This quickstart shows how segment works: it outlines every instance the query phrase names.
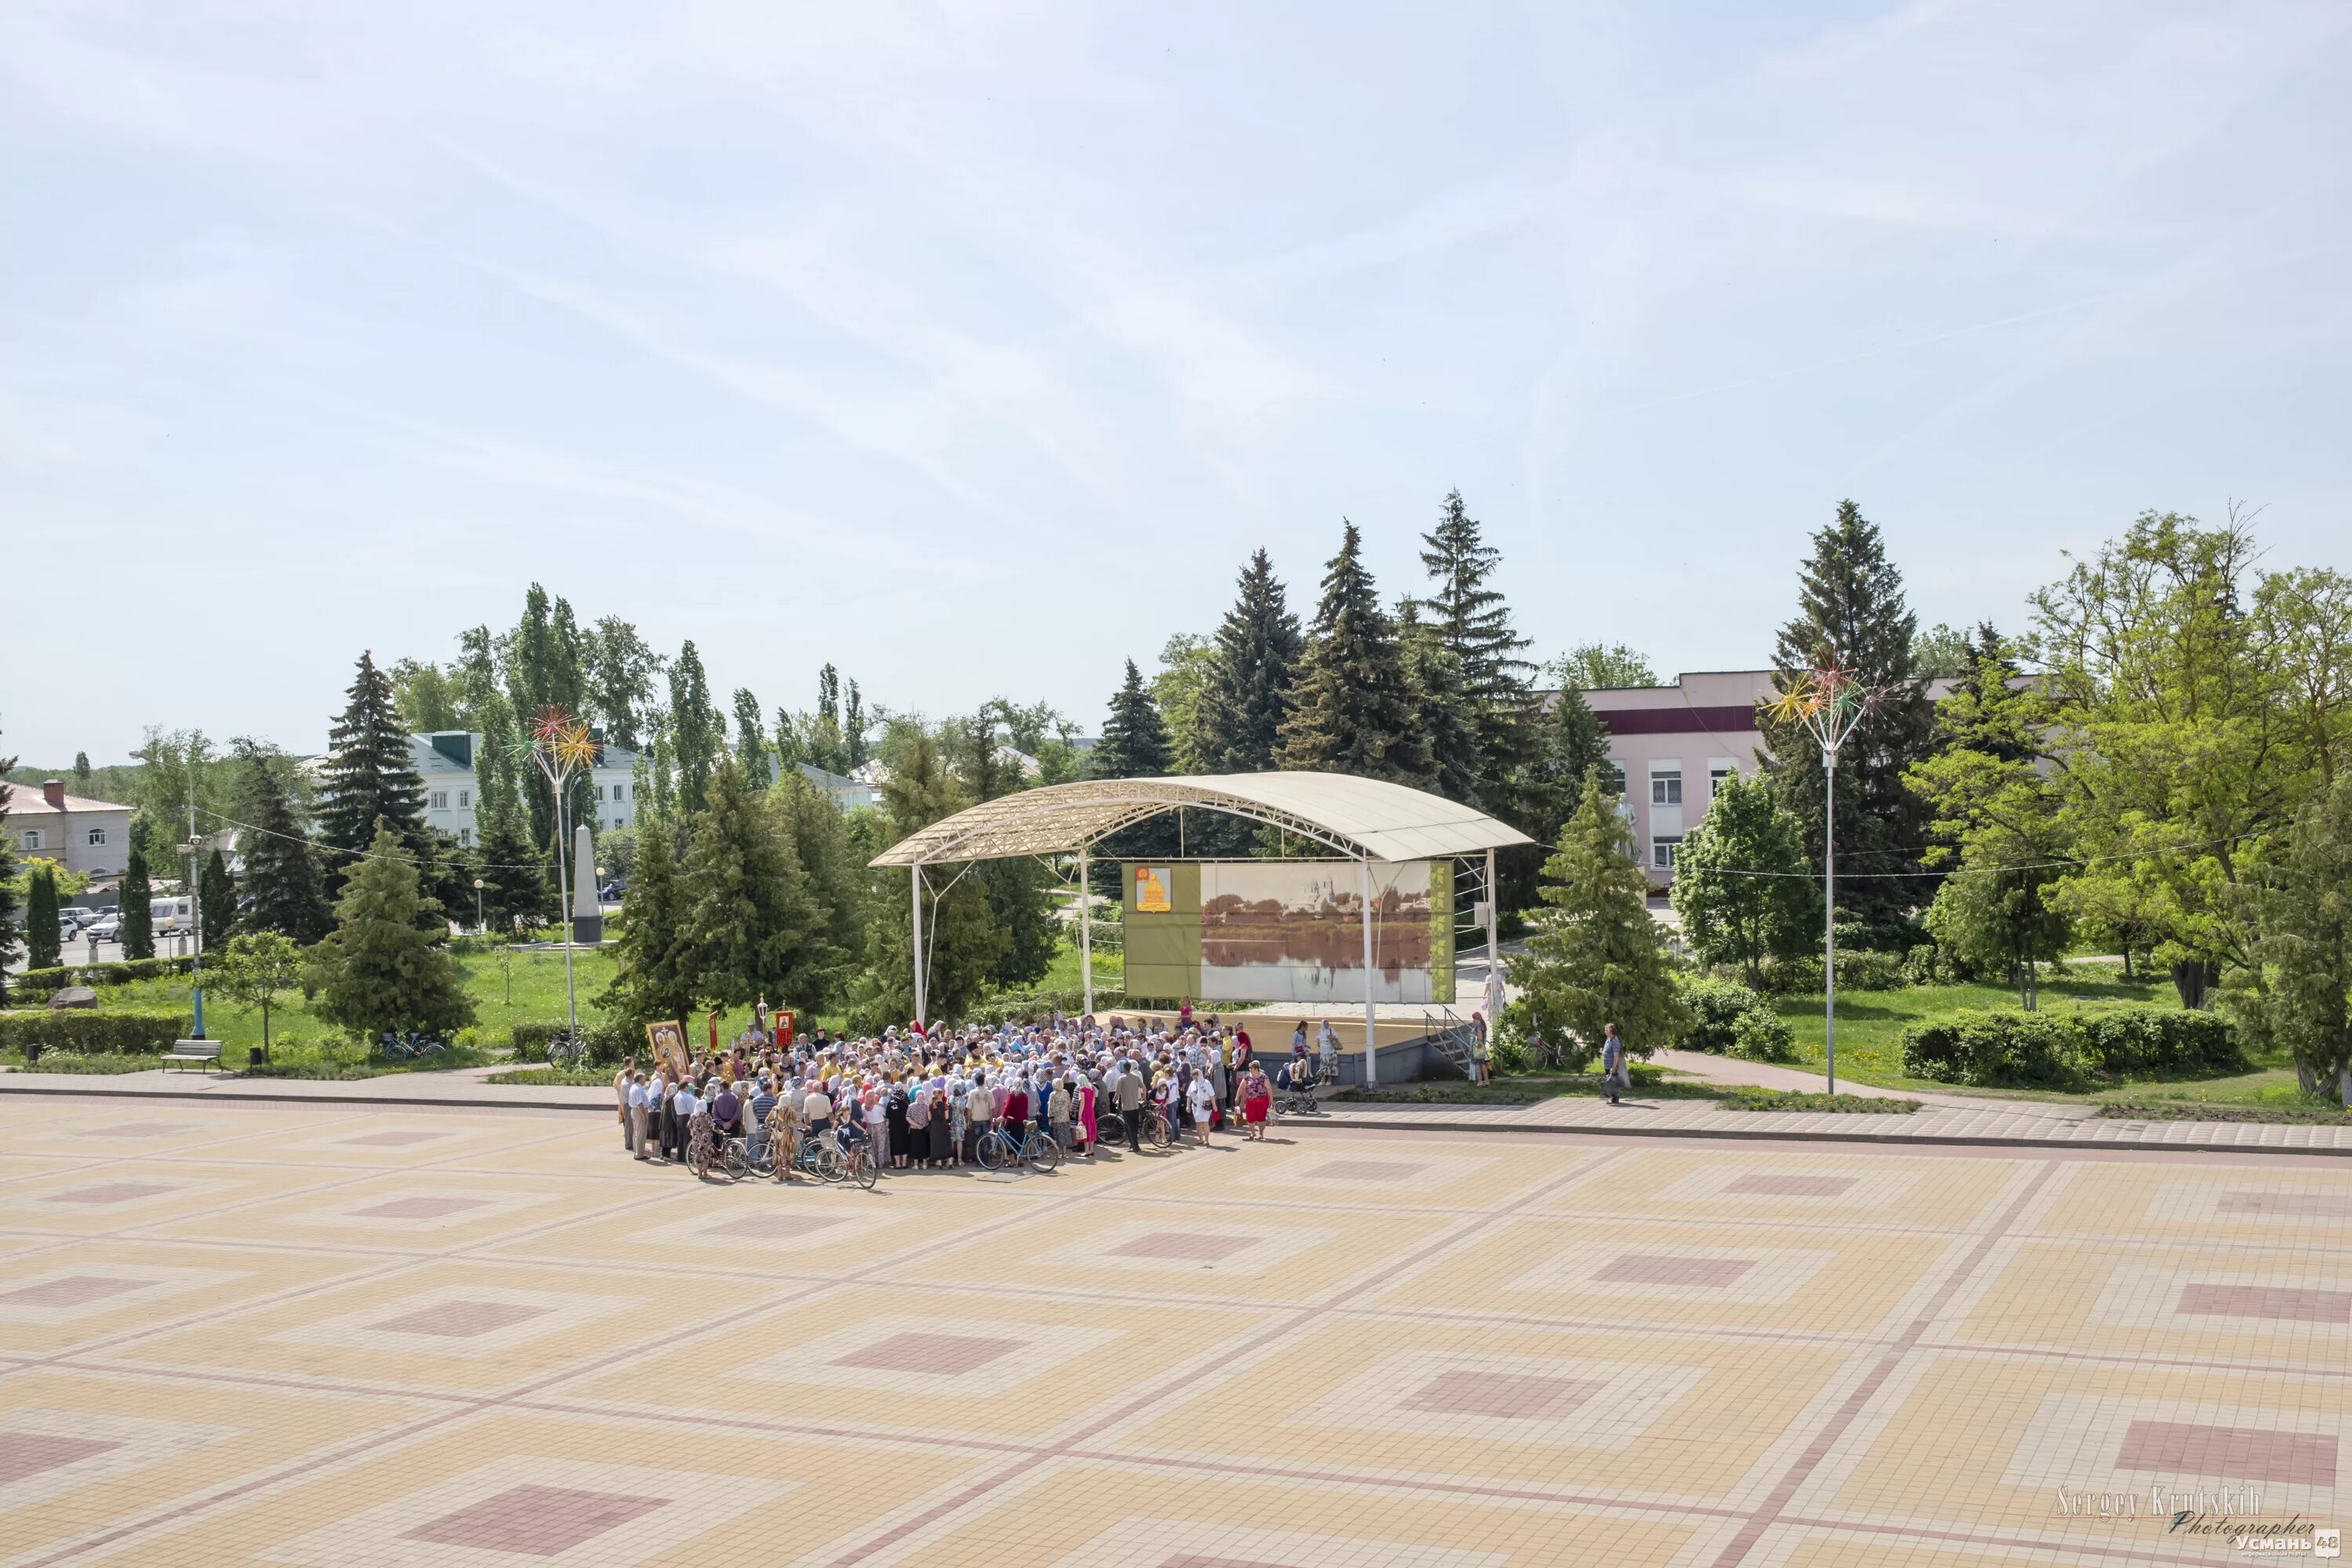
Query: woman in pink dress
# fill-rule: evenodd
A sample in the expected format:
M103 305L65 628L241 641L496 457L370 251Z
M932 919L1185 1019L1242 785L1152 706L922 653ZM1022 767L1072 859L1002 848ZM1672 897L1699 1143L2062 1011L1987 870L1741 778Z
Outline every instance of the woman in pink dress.
M1271 1099L1271 1084L1263 1069L1253 1062L1241 1085L1245 1136L1258 1141L1264 1138L1270 1111Z
M1096 1107L1097 1089L1091 1081L1081 1076L1077 1085L1077 1103L1076 1119L1083 1143L1083 1152L1089 1160L1093 1159L1097 1135Z

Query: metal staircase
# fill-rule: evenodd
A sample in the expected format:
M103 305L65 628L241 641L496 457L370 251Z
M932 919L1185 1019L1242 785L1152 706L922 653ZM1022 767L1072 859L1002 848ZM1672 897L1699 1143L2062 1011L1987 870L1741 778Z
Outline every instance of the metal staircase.
M1470 1024L1457 1016L1450 1008L1440 1007L1434 1012L1424 1011L1423 1016L1427 1043L1465 1079L1475 1079L1474 1058L1475 1033Z

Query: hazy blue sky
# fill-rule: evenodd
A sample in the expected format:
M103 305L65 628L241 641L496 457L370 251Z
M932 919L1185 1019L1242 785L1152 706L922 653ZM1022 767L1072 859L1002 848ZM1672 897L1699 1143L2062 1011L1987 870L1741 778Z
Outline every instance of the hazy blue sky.
M2352 5L2146 0L1752 5L738 4L55 5L0 6L0 510L9 548L0 747L42 763L121 758L151 722L317 749L357 652L448 658L464 625L511 621L532 578L670 647L698 639L716 686L805 707L827 658L882 702L944 713L1001 692L1097 722L1123 658L1215 623L1245 552L1266 545L1304 611L1349 515L1387 592L1415 584L1414 537L1456 485L1506 555L1503 583L1540 655L1591 637L1631 641L1667 670L1755 665L1789 609L1802 537L1849 494L1886 530L1924 619L2019 621L2023 594L2147 506L2220 516L2232 496L2261 504L2273 560L2352 566L2347 151L2352 151Z

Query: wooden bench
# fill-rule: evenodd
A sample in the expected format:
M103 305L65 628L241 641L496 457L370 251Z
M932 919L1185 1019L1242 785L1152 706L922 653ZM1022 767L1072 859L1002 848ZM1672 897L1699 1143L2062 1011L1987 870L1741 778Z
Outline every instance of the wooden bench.
M203 1065L208 1072L211 1066L220 1058L220 1046L217 1041L204 1039L178 1039L163 1056L164 1062L194 1063Z

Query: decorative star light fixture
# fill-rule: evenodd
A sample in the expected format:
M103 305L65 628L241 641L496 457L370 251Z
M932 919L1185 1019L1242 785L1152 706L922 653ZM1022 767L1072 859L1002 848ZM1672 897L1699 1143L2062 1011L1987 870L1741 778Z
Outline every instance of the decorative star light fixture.
M1824 772L1824 899L1825 1066L1828 1092L1835 1094L1834 1016L1835 988L1834 954L1834 784L1838 754L1844 742L1881 700L1888 688L1866 688L1854 679L1856 671L1839 663L1835 647L1828 647L1766 707L1775 720L1798 724L1819 743Z
M551 784L558 817L558 837L555 849L565 934L564 946L568 1014L572 1040L578 1039L576 1000L572 973L573 911L566 857L570 846L568 796L570 781L594 767L598 747L584 719L567 714L561 707L551 705L542 708L530 725L531 758Z

